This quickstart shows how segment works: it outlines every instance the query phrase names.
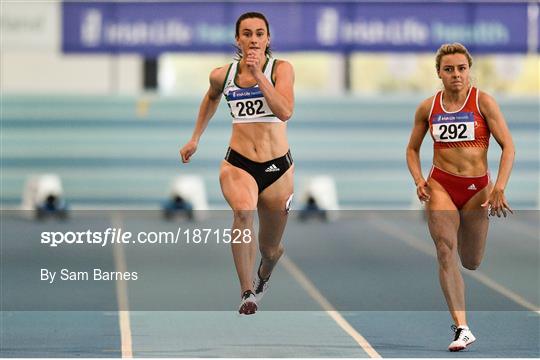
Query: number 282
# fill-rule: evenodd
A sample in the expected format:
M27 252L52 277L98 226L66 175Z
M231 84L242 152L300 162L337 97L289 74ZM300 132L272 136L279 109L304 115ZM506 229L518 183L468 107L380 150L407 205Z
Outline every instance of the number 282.
M257 114L264 114L263 108L263 104L262 100L248 101L250 100L243 102L237 102L235 106L239 108L239 113L238 111L239 116L247 116L245 115L251 116Z

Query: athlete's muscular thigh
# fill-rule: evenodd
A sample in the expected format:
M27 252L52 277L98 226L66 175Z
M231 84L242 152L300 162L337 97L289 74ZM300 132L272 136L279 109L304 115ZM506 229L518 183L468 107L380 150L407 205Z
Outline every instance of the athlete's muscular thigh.
M458 248L461 261L464 267L472 270L477 268L480 264L484 253L489 225L488 212L487 208L480 207L487 199L491 190L492 185L490 184L470 199L463 207L460 212L461 221L458 236Z
M426 210L428 218L428 228L437 248L437 252L439 257L443 255L448 255L448 251L454 251L457 245L457 233L459 226L459 214L449 195L443 187L436 181L430 178L428 181L428 187L430 195L430 199L426 204Z
M225 161L223 161L220 171L220 183L223 194L230 207L234 210L255 210L257 207L258 187L254 178L246 171L232 165Z
M437 181L430 177L427 182L428 186L428 190L430 197L429 201L426 204L426 209L429 211L453 211L457 210L457 209L450 196L443 186Z
M259 240L261 248L263 247L278 248L284 231L288 216L288 212L286 209L286 204L293 192L293 182L294 164L274 183L264 190L259 197L258 209L259 217Z
M293 194L294 176L294 163L281 177L263 191L259 196L259 208L262 208L270 210L285 210L285 205L290 196Z

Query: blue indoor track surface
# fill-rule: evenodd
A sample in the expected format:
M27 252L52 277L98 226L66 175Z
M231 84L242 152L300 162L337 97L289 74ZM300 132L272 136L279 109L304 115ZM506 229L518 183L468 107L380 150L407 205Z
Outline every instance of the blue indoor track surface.
M75 211L68 220L38 222L18 217L17 213L3 214L2 243L2 268L1 357L331 357L472 357L539 358L539 275L538 212L521 210L508 219L492 219L486 253L481 267L475 271L463 270L469 304L468 321L478 341L463 353L451 354L446 349L452 338L451 322L439 285L433 246L420 212L341 212L339 219L329 223L313 221L302 223L292 213L283 239L286 253L273 273L269 290L260 304L260 311L252 316L238 316L239 288L229 245L200 246L190 245L106 246L98 248L82 245L44 249L35 236L40 230L69 231L81 228L121 227L125 231L171 230L206 225L214 227L230 226L230 213L210 213L210 218L197 223L163 221L158 213L110 212L80 213ZM35 287L31 265L76 267L81 264L139 272L139 280L119 282L87 282L80 285L58 284L53 292L45 285Z

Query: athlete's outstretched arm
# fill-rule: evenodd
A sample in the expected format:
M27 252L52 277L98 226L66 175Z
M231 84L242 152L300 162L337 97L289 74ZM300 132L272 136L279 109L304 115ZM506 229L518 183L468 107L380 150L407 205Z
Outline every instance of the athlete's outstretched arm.
M258 65L259 58L256 55L252 55L250 50L246 59L248 67L257 81L259 88L262 92L271 110L280 120L285 121L289 120L292 115L294 107L294 71L291 64L282 60L278 60L275 65L275 86L266 78Z
M491 206L491 215L496 215L500 217L501 214L506 216L506 209L512 212L505 197L504 192L508 182L512 168L515 155L515 149L511 134L508 128L503 115L496 101L489 95L483 92L480 92L478 101L480 110L486 121L493 136L500 146L502 150L498 172L496 181L487 201L482 206Z
M226 71L227 71L226 67L222 67L213 70L210 75L210 86L203 99L200 106L195 126L191 139L184 145L180 151L180 155L183 163L188 163L192 155L196 152L199 141L210 120L215 113L219 104L221 98L222 88Z
M423 101L416 110L413 128L407 148L406 153L407 165L416 185L418 198L422 201L429 201L430 196L427 190L427 183L422 174L420 155L420 148L426 133L427 133L429 125L428 120L429 113L431 106L432 98Z

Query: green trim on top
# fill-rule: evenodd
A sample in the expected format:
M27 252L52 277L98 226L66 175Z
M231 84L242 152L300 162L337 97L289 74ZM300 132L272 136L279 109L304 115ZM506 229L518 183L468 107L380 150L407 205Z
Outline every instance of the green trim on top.
M224 80L221 91L223 93L230 71L233 64L232 62L229 66Z
M271 57L266 56L266 61L263 67L262 72L264 73L269 62L270 58Z
M273 85L275 86L274 76L274 72L276 65L276 64L278 60L276 59L274 59L272 66L271 74L270 75L270 79Z
M236 77L238 74L239 62L238 60L234 76L233 77L233 84L237 87L242 89L246 88L244 87L239 86L236 82Z

